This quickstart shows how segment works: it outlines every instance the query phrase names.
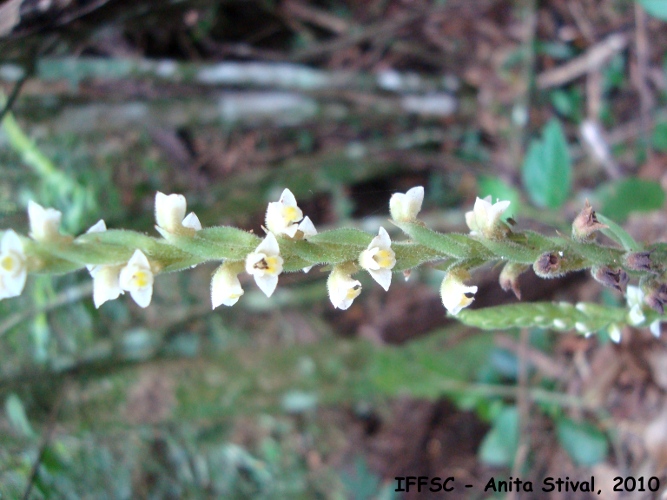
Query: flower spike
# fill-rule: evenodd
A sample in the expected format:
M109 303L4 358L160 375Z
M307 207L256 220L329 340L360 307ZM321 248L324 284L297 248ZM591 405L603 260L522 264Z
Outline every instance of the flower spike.
M276 289L278 281L278 275L282 272L284 259L280 256L280 251L278 243L273 233L268 233L264 239L252 253L248 254L245 263L246 271L253 276L258 287L264 292L267 297L270 297Z
M374 237L366 249L360 254L359 261L360 266L368 271L374 280L387 291L391 283L392 274L391 270L396 265L395 253L391 248L391 240L386 230L380 226L378 236Z

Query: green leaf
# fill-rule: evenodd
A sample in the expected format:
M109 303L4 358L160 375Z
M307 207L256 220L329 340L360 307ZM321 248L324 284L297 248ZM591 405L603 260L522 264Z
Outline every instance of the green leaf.
M664 0L638 0L642 7L651 15L659 19L667 21L667 2Z
M571 190L572 172L571 161L565 136L558 120L553 119L544 126L541 140L536 139L531 142L522 167L522 178L525 188L531 199L537 206L558 209L567 199Z
M560 418L556 426L557 435L559 442L563 448L577 465L582 466L592 466L603 461L606 457L608 452L608 443L603 432L589 422L576 422L567 418Z
M626 251L640 251L642 247L639 243L634 240L623 228L612 220L597 212L596 214L598 221L608 226L608 228L602 230L602 233L621 244Z
M653 131L651 138L651 142L653 147L657 150L661 152L667 152L667 122L661 122L656 125Z
M348 228L341 228L323 232L308 238L308 241L315 243L330 243L339 245L344 244L367 247L370 243L373 237L373 236L365 232L356 229Z
M23 404L19 397L16 394L12 393L7 397L5 404L5 410L10 424L15 431L25 437L31 438L36 436L27 418Z
M514 460L518 446L519 438L519 416L517 408L514 406L503 408L494 420L492 428L485 436L480 447L479 454L480 460L487 465L501 467L511 466Z
M458 240L451 234L445 234L436 232L417 223L401 222L393 222L399 227L415 241L420 244L435 250L447 256L451 256L460 259L471 257L471 252L470 247L465 244L471 240Z
M260 238L253 234L234 227L221 226L206 228L196 232L194 236L170 236L170 242L177 247L188 253L199 256L204 259L221 260L221 259L242 260L261 242Z
M595 197L602 213L618 222L623 222L629 214L635 211L648 211L660 209L665 201L665 194L659 183L633 177L606 184L596 190Z

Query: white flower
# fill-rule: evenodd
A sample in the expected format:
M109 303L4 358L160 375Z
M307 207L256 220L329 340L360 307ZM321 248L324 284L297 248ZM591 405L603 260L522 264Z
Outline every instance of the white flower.
M15 232L11 229L4 232L2 239L0 241L0 299L14 297L20 295L25 285L27 273L26 260L21 240Z
M622 338L622 332L620 328L617 324L614 323L608 326L608 334L611 341L617 344L621 342Z
M235 263L231 264L227 262L218 267L213 275L211 283L211 294L212 308L214 309L221 305L231 306L237 303L239 299L244 293L237 275L243 268L243 264Z
M120 270L119 279L119 285L121 289L130 292L133 299L140 307L145 308L150 304L152 296L154 277L148 260L141 250L136 249L132 256L125 267Z
M368 271L374 280L387 291L391 283L392 275L391 269L396 265L395 253L391 248L391 240L386 230L380 226L378 236L374 237L366 249L360 254L359 261L360 266Z
M31 200L28 203L28 213L30 228L30 236L37 241L51 241L60 239L61 237L59 230L62 217L62 213L52 208L45 208Z
M645 316L642 310L642 306L644 298L644 294L640 287L631 285L627 287L626 294L627 305L630 310L628 314L628 322L633 326L638 326L645 322Z
M95 307L98 308L107 301L117 299L120 295L124 293L120 286L120 275L122 266L115 266L99 265L93 267L90 273L93 279L93 299Z
M390 199L390 213L393 220L397 222L411 222L415 220L418 214L421 209L424 197L424 189L421 185L416 187L412 188L405 193L394 193Z
M461 310L469 306L474 300L473 296L478 290L478 286L467 286L462 282L469 277L468 272L463 270L455 270L448 273L445 277L442 282L440 291L443 304L449 313L456 316Z
M343 310L348 309L354 300L361 292L361 283L357 280L352 279L351 274L342 267L336 265L329 276L327 282L329 297L334 307Z
M120 295L124 293L119 284L119 275L123 266L111 265L93 265L89 264L85 266L93 279L93 299L95 307L98 308L107 301L117 299ZM106 232L107 228L104 220L100 220L87 230L85 234Z
M490 195L483 199L477 198L472 211L467 212L465 215L466 222L471 231L470 235L480 235L484 237L490 238L494 237L499 226L500 218L510 205L510 201L499 201L493 204Z
M246 271L253 276L258 287L269 297L273 294L278 282L278 275L282 272L283 266L283 258L279 255L280 250L274 233L268 233L264 239L253 252L248 255L245 262Z
M278 202L270 202L267 208L265 220L266 228L272 233L276 235L284 234L292 238L294 237L298 228L298 222L302 220L303 214L301 210L297 205L294 195L289 189L284 189Z
M196 215L192 212L186 216L186 200L184 196L179 194L173 194L167 195L158 191L155 198L155 216L157 224L156 228L163 236L168 237L164 233L176 234L191 233L202 229L201 223Z

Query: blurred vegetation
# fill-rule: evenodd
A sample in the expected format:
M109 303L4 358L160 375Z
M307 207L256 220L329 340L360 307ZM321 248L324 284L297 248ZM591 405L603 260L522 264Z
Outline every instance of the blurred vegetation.
M601 213L620 223L663 208L667 143L667 50L661 1L639 0L649 17L629 29L626 21L637 9L635 2L606 0L597 18L587 8L579 25L554 2L427 2L329 2L139 2L124 13L116 1L68 26L42 26L24 37L20 26L0 38L0 80L7 96L16 83L16 69L29 77L0 130L0 227L26 231L25 205L30 198L63 211L65 231L78 235L102 217L110 227L152 232L154 191L184 193L204 225L231 224L259 232L266 204L288 186L320 227L355 226L372 232L386 220L390 193L421 184L426 187L425 218L438 230L464 231L463 214L478 195L512 200L512 216L521 223L565 231L587 197ZM400 472L452 470L442 465L462 441L436 453L424 441L417 455L432 466L390 464L391 438L375 442L374 422L387 429L406 400L451 401L472 430L461 439L475 443L469 477L510 474L534 477L553 466L542 450L561 449L562 472L604 464L630 474L642 464L627 457L608 392L587 382L588 359L611 350L607 330L586 340L542 329L484 333L448 320L436 294L442 272L430 267L413 271L410 281L382 296L365 276L363 295L347 313L332 310L326 295L325 272L287 275L271 301L250 287L235 307L211 312L208 291L212 265L158 277L152 307L142 311L124 297L94 310L88 274L30 278L23 296L0 302L0 392L5 414L0 419L0 495L4 498L398 498L392 478ZM584 287L580 275L554 284L525 287L534 299L575 301L580 295L615 308L625 303L621 296ZM626 49L641 28L656 36L646 63L651 69L650 96L632 79L639 48ZM624 43L595 66L578 73L574 65L612 34L621 34ZM505 302L492 270L480 274L480 304L487 306ZM579 128L587 120L609 132L599 136L609 155L598 154ZM562 82L548 70L574 67ZM635 236L664 239L666 234L655 229ZM450 24L448 17L470 26L470 34ZM647 462L652 474L667 480L653 462Z

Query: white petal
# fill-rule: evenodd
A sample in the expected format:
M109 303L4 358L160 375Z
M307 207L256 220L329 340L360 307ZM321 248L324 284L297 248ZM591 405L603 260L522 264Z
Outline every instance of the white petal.
M279 246L276 238L273 233L268 233L261 243L258 246L255 250L255 253L264 253L270 256L279 255Z
M453 315L457 315L462 309L469 306L474 301L474 297L467 297L466 294L474 294L478 291L478 286L467 286L455 276L448 274L443 280L441 287L441 296L443 304L448 311Z
M370 270L380 269L380 265L375 261L374 257L380 249L376 248L373 248L362 251L359 258L359 263L363 269Z
M631 308L636 305L641 305L643 302L644 294L639 286L628 285L626 291L626 297L627 305Z
M0 242L0 253L3 254L11 252L15 253L19 255L24 256L24 252L23 245L20 239L15 231L10 229L4 232L2 239Z
M286 187L282 193L279 202L287 206L292 206L296 207L297 203L295 197L292 192L288 189Z
M608 331L609 337L611 341L618 344L622 339L622 333L618 325L614 324L612 324L608 327Z
M182 224L183 227L194 229L196 231L202 230L202 226L198 218L194 212L192 212L183 219Z
M294 223L288 225L284 228L282 232L291 238L294 238L298 229L298 225Z
M137 248L128 262L127 266L135 266L143 268L150 270L150 265L148 260L144 253Z
M298 224L298 230L302 232L304 236L304 239L307 239L308 237L316 235L317 231L315 227L310 218L307 216Z
M179 194L174 194L166 195L158 190L155 200L155 216L157 225L170 232L177 231L186 213L186 200L184 196Z
M637 326L645 322L645 316L642 311L640 304L636 304L632 306L628 315L628 319L631 325Z
M650 328L651 333L657 338L660 338L661 332L661 324L660 320L656 320L651 323Z
M375 247L382 249L389 249L391 246L391 241L389 235L386 230L382 227L379 228L378 236L374 237L370 244L369 243L368 249Z
M385 291L388 291L391 283L392 276L392 272L388 269L377 269L379 270L367 269L373 279L381 286L383 287Z
M276 289L278 282L278 275L273 275L266 274L262 276L256 275L254 276L257 286L264 292L267 297L270 297Z
M40 205L30 200L28 203L28 212L30 227L30 234L33 239L40 241L51 239L58 236L62 215L62 213L52 208L46 209Z
M100 219L99 221L89 228L86 232L87 234L90 233L98 233L107 231L107 228L104 220Z
M354 300L361 292L361 283L357 280L352 279L350 274L344 272L338 268L334 268L327 280L327 286L330 300L335 308L344 310L348 309Z
M228 265L223 264L217 269L212 278L211 283L211 294L212 308L214 309L221 305L230 306L234 305L244 293L237 275Z
M313 267L313 265L309 266L302 268L302 270L304 273L308 273Z
M98 308L107 301L117 299L122 292L119 283L119 277L120 269L115 266L96 266L93 272L93 299L95 307Z
M467 225L471 231L471 233L477 233L479 230L476 220L474 211L469 211L465 213L465 220Z
M416 187L412 188L405 193L394 193L390 199L390 213L393 220L400 222L409 222L415 220L421 208L424 196L424 189L421 185Z
M137 305L142 308L145 308L149 306L151 302L153 290L153 286L147 286L149 287L136 288L130 291L131 296Z

